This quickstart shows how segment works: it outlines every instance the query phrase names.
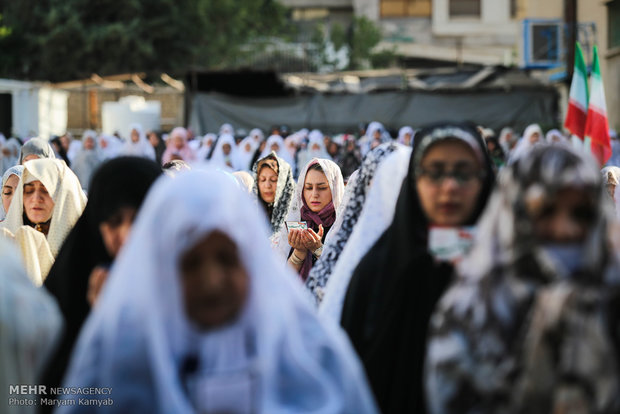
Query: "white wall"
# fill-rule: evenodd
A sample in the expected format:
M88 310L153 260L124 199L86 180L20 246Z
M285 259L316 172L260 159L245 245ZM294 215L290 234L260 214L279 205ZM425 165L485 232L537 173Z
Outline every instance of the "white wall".
M65 133L67 128L68 111L67 107L69 92L46 87L39 88L38 101L38 110L39 114L38 125L38 135L46 139L52 135L61 135Z
M517 22L511 19L510 12L510 0L481 0L481 14L480 18L463 17L455 18L450 18L449 13L449 0L433 0L432 10L433 30L434 34L440 36L482 36L495 35L504 37L511 36L516 37L517 33Z

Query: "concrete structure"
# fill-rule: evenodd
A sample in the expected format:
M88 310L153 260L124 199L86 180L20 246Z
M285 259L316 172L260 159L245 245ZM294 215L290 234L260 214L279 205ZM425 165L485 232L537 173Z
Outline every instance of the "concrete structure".
M563 97L567 95L567 88L561 83L566 69L565 60L567 31L564 21L565 0L330 0L281 0L298 11L298 16L310 15L323 16L328 20L337 15L341 16L349 12L359 16L365 16L380 25L384 34L384 40L380 47L391 49L404 56L435 61L526 67L537 70L540 77L556 83ZM620 0L577 0L578 37L584 46L587 61L591 63L593 44L598 45L603 79L607 93L607 101L610 126L620 130ZM535 36L557 36L551 43L553 51L543 50L547 47L543 40L542 47L534 40ZM567 98L560 101L566 106Z
M0 112L2 112L2 126L0 131L7 136L17 136L22 138L36 136L48 137L53 134L61 134L66 130L68 93L57 90L45 84L3 79L0 79L0 95L7 99L2 99L0 103Z
M69 132L79 136L86 129L94 129L100 132L104 125L102 118L103 107L106 102L117 102L127 96L139 96L148 101L158 101L161 106L161 130L169 130L176 126L184 125L184 87L182 82L167 79L173 85L158 83L151 85L147 85L140 81L142 74L129 74L100 78L95 75L90 79L67 82L53 85L56 90L65 92L68 97L68 114L65 118L66 128Z

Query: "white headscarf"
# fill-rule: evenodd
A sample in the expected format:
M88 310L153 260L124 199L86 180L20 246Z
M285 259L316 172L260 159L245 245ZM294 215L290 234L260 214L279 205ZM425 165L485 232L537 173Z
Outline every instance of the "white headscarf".
M209 163L216 167L226 169L231 171L235 171L239 169L238 164L237 151L238 151L235 139L231 134L224 134L220 136L214 149ZM223 147L226 143L231 147L229 155L224 155Z
M82 149L83 145L82 141L76 140L72 138L71 138L68 151L67 152L67 157L71 163L73 163L80 150ZM89 133L93 130L88 130L84 134Z
M99 150L104 160L111 159L117 157L122 149L123 144L117 137L104 134L99 136L99 140L98 144ZM105 149L104 146L103 141L105 144Z
M219 135L223 135L227 134L230 135L234 135L234 129L232 125L228 123L224 123L226 124L222 124L219 131Z
M609 166L602 169L601 172L603 179L604 185L615 185L613 199L615 207L615 212L616 218L620 219L620 167L613 166Z
M129 134L120 152L120 155L144 157L153 160L156 158L155 150L148 140L141 124L135 123L130 125ZM131 133L134 130L138 131L139 138L138 142L134 142L131 138Z
M19 162L19 156L21 145L16 138L9 138L2 148L9 149L9 155L0 154L0 173L2 174L11 167L16 166Z
M5 172L2 176L0 191L4 191L3 189L10 176L15 175L21 180L22 175L23 171L23 165L17 165L12 167L5 171ZM3 203L0 202L0 220L4 220L7 212L4 209Z
M261 129L257 128L255 128L251 130L249 134L249 137L252 137L257 144L258 144L264 140L264 134Z
M570 143L567 137L562 134L558 129L551 129L553 130L549 130L545 136L545 141L550 144L566 144L566 145L570 144Z
M405 127L400 128L398 138L398 143L405 145L405 135L408 134L410 135L410 142L406 145L413 147L414 137L415 132L414 131L412 127L408 126L403 126Z
M55 343L62 325L62 318L57 305L51 296L43 289L36 288L27 277L18 251L7 241L0 238L0 367L0 401L2 401L2 411L6 413L33 413L37 412L36 405L28 406L8 406L9 392L9 385L32 385L37 383L38 375ZM22 395L18 398L35 398L38 405L39 396L32 393L30 397Z
M516 145L514 149L511 153L507 164L509 165L513 163L517 160L522 157L530 151L535 147L539 145L544 143L545 137L542 130L538 124L530 124L525 130L523 136ZM531 143L530 139L536 132L539 136L539 140L535 143Z
M95 146L91 149L87 149L82 145L71 164L71 168L79 179L82 187L85 191L88 191L88 187L93 173L104 160L103 154L99 151L96 132L92 130L88 130L83 133L82 142L92 138Z
M340 321L344 300L351 277L357 265L392 222L402 181L406 176L408 172L412 149L408 147L399 147L399 149L390 154L380 164L374 176L361 214L338 260L324 289L325 294L319 308L319 314L324 315L336 322Z
M54 151L49 142L41 138L33 138L24 143L20 150L19 163L22 164L24 159L25 158L30 155L35 155L39 158L56 158Z
M247 171L242 170L233 173L239 184L241 188L249 194L252 194L254 185L254 179L252 174Z
M303 205L303 190L306 176L309 166L317 162L321 167L327 179L332 196L332 201L335 211L338 211L340 205L344 194L344 183L341 171L339 166L331 160L323 159L311 159L304 167L300 173L293 198L285 221L301 221L301 208ZM278 232L271 237L272 247L284 258L286 258L290 249L288 242L288 232L285 225Z
M307 146L304 150L300 151L298 155L298 159L299 165L306 165L310 160L314 158L318 158L332 160L332 158L326 150L324 142L324 135L318 130L314 130L309 133L309 140ZM318 145L318 149L314 149L312 148Z
M366 155L366 153L372 149L372 143L377 139L373 136L377 130L381 133L381 137L379 139L379 143L388 142L391 138L389 134L385 129L382 123L374 121L369 124L366 130L365 136L360 139L359 143L362 155Z
M38 180L43 184L54 202L54 206L48 234L46 238L52 256L56 257L64 240L80 216L86 204L86 198L81 188L78 178L63 161L54 159L36 159L25 162L21 183L16 190L5 221L0 226L16 236L20 229L28 234L29 232L39 233L33 239L38 240L37 236L43 234L38 232L29 226L24 225L23 218L23 185ZM33 250L34 246L29 243L27 247L22 246L25 264L37 260L35 256L39 256L37 250ZM48 270L42 269L41 280L37 280L35 275L35 283L41 283L47 274Z
M197 395L185 391L179 374L188 356L195 356L198 368L194 370L197 383L220 385L221 394L209 394L217 402L231 403L247 394L231 396L230 385L223 387L220 378L230 372L250 373L260 386L255 388L252 411L262 413L306 412L337 413L375 413L376 409L359 364L350 345L337 326L320 320L303 298L302 288L290 270L282 269L267 245L256 242L266 238L269 231L250 199L223 172L194 170L179 175L176 179L160 178L152 188L138 216L129 239L117 259L97 305L82 329L64 385L69 386L112 387L115 408L143 402L153 411L182 414L199 411L189 400ZM186 316L178 266L180 255L215 229L233 239L250 281L250 288L241 315L228 326L205 332L196 330ZM76 407L61 407L59 413L75 411Z
M242 140L237 147L237 154L238 166L240 170L250 171L252 167L250 164L255 153L259 145L258 141L255 140L253 136L250 135Z
M213 145L217 139L217 135L212 133L208 133L204 135L201 141L201 145L196 154L196 160L200 162L206 160L209 153Z

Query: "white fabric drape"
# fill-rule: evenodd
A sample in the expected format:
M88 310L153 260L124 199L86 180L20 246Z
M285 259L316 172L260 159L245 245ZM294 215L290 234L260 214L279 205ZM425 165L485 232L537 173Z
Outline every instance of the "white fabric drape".
M37 232L33 228L24 225L23 216L23 183L39 180L45 187L54 202L54 206L48 234L46 240L53 258L57 255L64 240L80 216L86 204L86 198L77 177L63 161L54 159L35 159L25 163L21 181L14 195L5 221L0 224L0 228L4 228L14 236L24 235L26 242L18 241L22 247L24 256L24 261L29 264L37 259L42 263L47 263L47 250L34 248L41 245L38 235L27 235L31 232ZM30 275L36 283L40 284L48 273L43 267L40 275Z
M402 181L407 176L412 149L408 147L401 147L386 157L376 172L360 217L348 241L339 258L325 287L325 295L319 307L319 314L324 315L336 322L340 321L345 296L352 275L359 262L392 222Z
M344 183L341 171L339 166L331 160L314 158L306 164L300 173L293 198L285 221L301 221L301 208L303 205L303 190L306 176L309 166L316 162L318 162L326 176L331 191L333 204L336 211L338 210L343 198L344 192ZM279 253L282 258L286 259L290 248L288 241L288 232L286 226L282 226L278 233L274 234L271 239L272 247Z
M216 381L219 374L232 371L252 372L260 385L252 405L253 412L264 413L306 412L337 413L375 413L376 409L365 380L363 371L342 331L334 324L319 320L310 306L304 301L302 287L290 270L281 267L267 245L259 242L267 237L268 229L249 197L224 173L210 169L206 171L195 170L181 173L174 179L163 177L155 183L143 205L126 245L117 258L99 302L88 319L80 337L64 385L113 387L114 408L118 409L143 400L154 411L165 413L185 413L197 410L190 402L195 395L185 391L179 373L186 355L195 354L199 361L198 384ZM224 233L236 244L241 261L250 279L250 289L241 315L228 326L211 331L197 331L186 317L178 267L180 256L209 233L216 230ZM60 408L59 413L79 412L80 406ZM225 392L211 397L230 403ZM249 342L254 352L247 352Z
M43 289L36 288L26 276L19 253L9 242L0 238L0 368L0 399L3 413L12 414L36 413L36 406L8 405L8 397L17 397L9 394L9 385L33 385L37 383L37 378L60 332L62 320L58 306L50 295ZM20 395L18 399L33 398L38 403L39 396L28 396Z

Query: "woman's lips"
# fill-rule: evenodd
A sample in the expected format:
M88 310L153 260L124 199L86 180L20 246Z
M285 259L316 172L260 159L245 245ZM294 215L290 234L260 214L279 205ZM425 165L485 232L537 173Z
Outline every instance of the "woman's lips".
M452 214L456 213L459 209L461 204L457 203L447 202L445 203L440 203L439 206L439 211L445 214Z

